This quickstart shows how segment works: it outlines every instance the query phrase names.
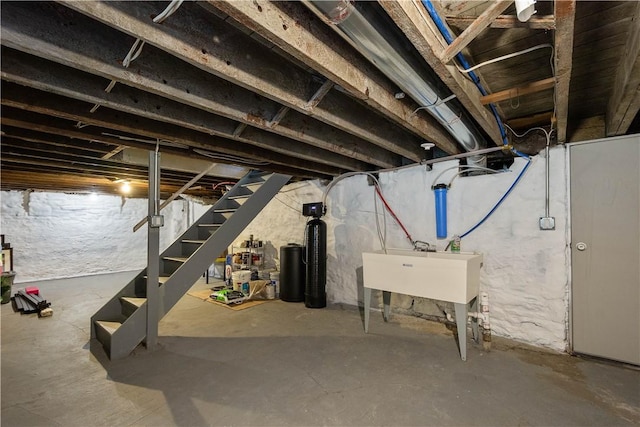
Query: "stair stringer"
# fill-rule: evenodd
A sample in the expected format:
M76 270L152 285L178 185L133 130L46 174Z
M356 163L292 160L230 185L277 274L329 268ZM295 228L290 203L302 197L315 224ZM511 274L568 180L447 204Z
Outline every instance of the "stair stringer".
M211 264L214 258L228 248L237 237L273 198L291 177L286 175L273 174L249 197L223 225L202 244L169 278L160 288L160 313L159 318L163 317L191 287Z
M91 340L97 339L95 321L114 321L121 322L127 319L121 313L121 308L120 298L130 296L146 297L146 278L147 270L145 267L91 317ZM210 222L214 216L214 211L229 205L229 198L241 190L243 184L250 182L259 175L254 172L250 172L237 183L212 206L207 211L202 214L198 220L167 248L162 252L161 257L166 256L172 253L180 254L180 241L184 236L194 232L200 224Z
M261 186L248 197L245 203L240 205L229 219L224 219L221 226L179 267L171 275L163 284L159 285L159 320L163 317L198 279L218 254L222 253L289 180L291 176L272 174L263 182L257 181ZM96 329L96 321L112 321L121 322L121 326L111 334L110 343L102 343L111 359L126 357L146 337L147 303L143 304L127 318L122 314L121 297L130 296L146 297L145 289L147 268L145 268L91 317L91 346L98 344ZM229 199L242 191L243 184L256 183L255 179L265 175L260 173L251 172L241 180L221 198L159 256L162 270L164 256L179 256L181 241L197 235L200 225L210 223L212 218L221 217L214 211L232 206L237 203Z

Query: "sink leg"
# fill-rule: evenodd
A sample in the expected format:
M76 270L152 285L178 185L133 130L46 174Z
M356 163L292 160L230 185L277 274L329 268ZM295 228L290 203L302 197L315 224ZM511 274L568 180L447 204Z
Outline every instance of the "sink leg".
M455 309L456 321L458 333L458 338L460 350L461 359L466 362L466 347L467 331L466 327L467 321L467 304L455 303L454 305Z
M368 329L370 313L371 293L371 288L364 287L364 325L365 333L368 333Z
M390 313L390 306L391 292L387 291L382 291L383 293L383 317L385 322L388 322Z
M471 322L472 326L473 338L477 345L478 344L480 343L479 328L479 319L478 317L474 317ZM472 300L471 305L471 311L477 313L478 313L478 297L476 297Z

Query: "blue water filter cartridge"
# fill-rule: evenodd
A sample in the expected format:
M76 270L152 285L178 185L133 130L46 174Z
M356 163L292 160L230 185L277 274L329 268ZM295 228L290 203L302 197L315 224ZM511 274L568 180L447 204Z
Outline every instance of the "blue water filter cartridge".
M445 239L447 236L447 188L446 184L439 184L433 187L435 199L436 228L436 235L438 239Z

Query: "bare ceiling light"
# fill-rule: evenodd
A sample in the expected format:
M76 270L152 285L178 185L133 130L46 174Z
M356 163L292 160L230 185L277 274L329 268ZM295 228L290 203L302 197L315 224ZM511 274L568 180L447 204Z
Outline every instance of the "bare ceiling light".
M425 143L421 144L421 146L422 148L428 151L432 149L435 145L434 143Z
M131 191L131 187L130 182L125 180L126 181L122 181L120 188L120 192L124 194L129 194Z
M397 99L402 99L406 97L404 96L406 96L404 92L401 91L396 93L395 92L394 97Z
M536 13L535 6L536 0L515 0L515 3L518 20L522 22L526 22L530 19L532 15Z

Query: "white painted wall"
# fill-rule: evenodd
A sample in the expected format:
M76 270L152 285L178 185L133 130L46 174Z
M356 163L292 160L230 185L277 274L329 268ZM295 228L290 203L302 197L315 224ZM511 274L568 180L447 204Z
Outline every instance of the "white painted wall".
M132 232L133 226L147 215L147 199L130 199L105 195L83 195L47 192L34 192L2 191L0 231L14 248L14 267L17 283L56 278L74 277L101 273L142 269L146 264L146 227L141 228L136 234ZM161 251L186 229L188 225L208 207L190 201L182 200L173 202L161 212L165 217L165 225L161 230Z
M481 290L490 294L493 333L519 341L563 351L567 344L569 260L567 249L567 186L564 148L551 149L551 197L550 212L556 221L556 231L540 231L538 225L539 217L544 215L545 168L543 155L533 156L531 165L513 192L487 221L462 241L462 250L484 253L484 265L481 275ZM362 301L362 251L381 249L376 230L372 187L368 186L363 175L342 180L330 191L328 200L329 212L324 218L328 227L328 268L327 291L329 302L356 304ZM435 240L434 196L430 188L435 177L444 169L458 164L454 161L436 164L431 172L419 166L379 175L382 189L390 205L415 239L436 243L442 251L448 242ZM290 241L302 244L305 220L300 214L302 203L320 201L324 187L315 181L288 185L249 226L238 240L248 239L249 234L266 241L276 249ZM510 172L456 179L448 193L448 235L464 233L479 221L508 189L527 161L517 158ZM418 316L442 316L434 301L394 296L391 303L395 311ZM400 229L387 214L387 247L406 248L412 247ZM277 265L279 254L273 250L267 254ZM456 170L444 174L440 182L448 182Z
M558 350L564 350L567 343L569 262L567 247L567 186L564 148L551 149L551 214L556 220L556 231L539 231L538 218L544 214L544 158L537 156L517 187L488 221L462 241L462 251L476 251L485 254L480 288L490 294L493 332L498 335ZM59 193L39 193L2 192L2 232L15 248L15 268L18 282L138 269L145 266L146 244L144 229L134 234L130 228L147 213L147 201L109 196L70 195ZM375 222L373 190L362 175L341 180L331 191L328 198L329 214L323 218L328 224L328 300L335 303L358 304L362 299L362 252L380 248ZM434 197L430 188L437 173L458 162L439 163L429 172L419 166L381 174L380 181L388 201L414 238L434 243L442 250L447 242L435 240ZM266 242L267 265L279 265L279 248L290 242L303 243L305 220L300 213L303 203L320 201L324 187L317 181L288 184L238 238L238 243L251 235ZM456 179L448 194L449 234L462 234L483 217L511 184L526 162L518 158L508 173ZM165 247L208 207L186 201L176 201L164 210L165 224L161 236L161 247ZM434 301L394 296L392 302L394 311L419 316L438 316L442 314ZM409 243L398 226L387 214L387 247L410 248ZM442 181L448 182L451 175L444 174Z

